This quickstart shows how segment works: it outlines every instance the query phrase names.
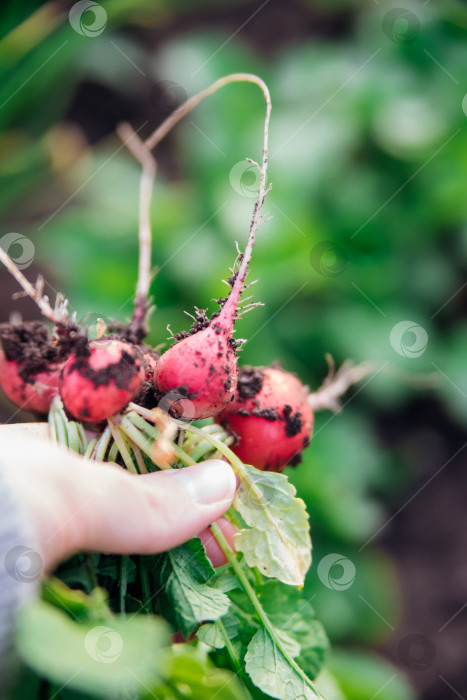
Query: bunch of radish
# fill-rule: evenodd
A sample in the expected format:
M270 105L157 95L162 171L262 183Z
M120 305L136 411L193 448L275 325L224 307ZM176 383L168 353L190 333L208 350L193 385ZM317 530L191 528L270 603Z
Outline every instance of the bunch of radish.
M53 326L53 332L42 321L0 325L0 384L7 397L19 407L37 414L47 414L54 398L59 396L69 419L100 429L101 422L123 415L130 403L146 408L161 407L183 421L213 418L231 437L231 448L243 462L264 470L280 471L299 462L303 450L311 441L315 408L331 408L339 395L366 372L352 367L312 395L296 376L278 367L238 367L238 342L233 338L236 319L254 303L240 308L260 217L260 212L269 189L266 185L268 126L271 105L267 88L256 76L238 74L222 79L180 107L145 143L126 124L118 131L143 167L140 201L140 266L133 318L127 326L117 323L109 330L103 326L97 339L92 339L68 314L65 301L59 298L53 310L42 291L42 280L33 286L14 265L6 253L0 249L0 258ZM151 151L172 126L205 97L226 84L236 80L249 81L261 86L267 102L262 159L259 190L245 251L238 256L231 280L229 296L220 302L220 310L210 318L200 312L191 331L183 333L161 356L142 342L147 333L150 249L149 207L155 164Z

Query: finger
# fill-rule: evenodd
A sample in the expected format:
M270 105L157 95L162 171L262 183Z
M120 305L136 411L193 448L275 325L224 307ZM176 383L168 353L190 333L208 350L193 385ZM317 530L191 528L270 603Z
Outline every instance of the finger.
M107 464L96 465L94 472L92 501L82 508L84 526L80 546L89 549L112 552L148 554L163 551L174 547L196 535L230 508L235 493L236 483L235 476L230 466L219 460L211 460L181 469L164 471L141 476L136 476Z
M125 554L143 554L156 553L176 546L198 534L227 510L233 499L236 487L235 474L225 461L213 460L177 470L168 470L141 476L131 474L114 464L90 462L68 450L43 440L25 438L20 441L8 438L3 440L2 467L29 524L30 538L34 538L47 570L76 550L91 550Z
M20 423L4 424L0 425L0 434L1 438L8 437L22 439L23 437L40 438L49 439L50 436L48 423L43 422L41 423Z
M209 528L207 528L200 533L200 537L206 550L206 553L212 564L215 568L223 565L227 563L227 559L223 551ZM221 518L216 521L219 527L230 545L231 549L235 550L234 543L234 536L237 530L231 522L224 518Z

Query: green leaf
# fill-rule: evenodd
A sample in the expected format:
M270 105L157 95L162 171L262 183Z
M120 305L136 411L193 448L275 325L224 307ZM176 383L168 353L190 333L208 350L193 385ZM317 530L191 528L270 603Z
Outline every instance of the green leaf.
M250 568L256 566L266 576L276 578L284 583L292 585L303 585L305 575L311 563L311 543L308 518L304 502L300 499L295 497L296 491L285 475L272 472L264 472L244 464L244 469L239 474L241 481L235 498L234 505L250 528L241 530L235 537L236 550L243 553Z
M265 629L261 628L255 635L249 645L245 658L247 672L255 685L268 695L281 700L307 700L311 698L321 697L314 688L312 682L297 668L292 667Z
M204 621L214 621L226 613L230 604L229 598L221 591L206 584L215 572L206 556L205 550L199 538L194 538L187 543L168 552L163 556L159 574L160 585L164 587L162 596L166 601L164 612L169 620L187 637Z
M371 652L338 649L334 649L330 661L330 669L345 697L351 700L376 697L380 700L415 700L415 693L401 671L390 663Z
M198 640L207 645L213 648L222 649L225 647L225 641L224 636L217 622L207 623L199 628L197 635Z
M110 617L102 624L76 622L63 612L40 599L23 606L19 612L15 637L17 650L22 660L40 675L56 683L101 697L107 697L111 694L119 694L124 690L135 691L155 682L158 677L156 661L161 651L169 643L169 631L165 622L158 618L147 616L135 616L130 619Z
M149 686L149 694L142 697L152 700L156 698L160 700L173 700L177 698L194 698L198 700L237 700L251 700L250 696L236 676L229 671L216 668L198 649L185 645L176 645L166 656L164 663L164 673L165 683Z
M314 609L298 590L291 590L279 583L270 581L264 584L258 592L259 599L274 626L284 632L299 645L299 654L292 654L300 666L311 678L315 678L323 666L329 647L329 643L322 624L315 617Z
M221 649L225 647L225 639L217 620L216 622L208 623L201 626L197 633L197 638L205 644L214 648ZM240 621L229 612L222 620L225 631L228 637L231 641L237 638L240 627Z
M230 605L228 613L221 618L222 624L238 658L243 659L247 650L248 645L259 627L259 623L256 617L254 609L249 598L243 589L238 588L238 579L235 578L236 584L230 579L229 569L224 570L213 579L212 584L222 590L229 589ZM216 622L202 625L197 632L197 636L200 641L214 649L221 650L225 648L225 639L220 625Z
M82 590L74 590L65 585L62 581L54 577L50 577L42 582L42 596L45 601L71 615L75 620L80 619L91 621L104 620L110 616L110 611L107 604L107 592L102 588L95 588L90 595L86 595Z

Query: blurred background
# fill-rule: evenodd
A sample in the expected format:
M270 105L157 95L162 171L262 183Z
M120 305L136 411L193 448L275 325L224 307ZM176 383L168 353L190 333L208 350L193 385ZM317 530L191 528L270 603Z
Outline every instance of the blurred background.
M467 694L466 654L467 630L467 475L466 271L467 267L467 10L464 2L321 0L210 1L124 0L37 3L32 1L2 3L0 57L0 243L32 281L39 272L46 276L48 293L65 292L78 319L91 325L97 317L129 318L136 279L139 168L114 134L117 123L126 119L145 137L183 100L227 72L257 72L269 85L273 101L269 178L274 185L264 208L272 218L260 228L250 275L255 299L265 303L240 320L237 333L248 340L241 354L242 364L268 364L277 360L316 389L327 372L325 353L331 353L336 362L374 360L379 369L345 398L342 413L317 415L315 435L300 467L288 471L310 511L315 559L305 589L332 641L329 668L335 681L328 695L336 700L442 700ZM167 324L175 333L191 325L183 312L196 306L214 309L235 256L235 241L245 242L258 178L245 157L260 159L264 105L260 91L252 85L230 85L190 114L155 151L160 166L152 205L156 275L151 286L157 308L151 320L151 344L167 343ZM29 300L10 301L17 285L4 271L0 273L2 322L13 312L37 319L37 310ZM1 397L1 420L31 420Z

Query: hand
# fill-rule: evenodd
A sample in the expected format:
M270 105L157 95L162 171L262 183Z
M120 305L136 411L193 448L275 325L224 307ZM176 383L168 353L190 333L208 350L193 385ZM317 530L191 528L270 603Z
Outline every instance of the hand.
M201 535L213 564L224 563L222 552L206 528L229 508L234 497L236 485L235 475L227 462L212 460L178 470L167 470L145 475L134 475L114 464L89 461L66 448L57 446L48 440L48 424L18 424L0 427L2 446L0 457L0 475L5 478L24 517L29 539L24 543L38 552L42 559L44 571L51 571L56 564L76 551L85 550L124 554L150 554L170 549L197 535ZM228 521L221 519L219 523L228 539L232 542L234 529Z

